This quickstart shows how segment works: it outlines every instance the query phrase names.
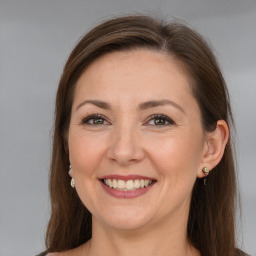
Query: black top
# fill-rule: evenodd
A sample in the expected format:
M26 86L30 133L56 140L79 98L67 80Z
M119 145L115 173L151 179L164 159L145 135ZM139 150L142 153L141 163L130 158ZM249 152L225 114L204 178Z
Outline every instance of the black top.
M236 252L236 256L251 256L245 253L239 249L237 249ZM35 256L46 256L47 255L47 251L45 251L41 253Z
M47 251L45 251L41 253L35 256L46 256L47 255Z

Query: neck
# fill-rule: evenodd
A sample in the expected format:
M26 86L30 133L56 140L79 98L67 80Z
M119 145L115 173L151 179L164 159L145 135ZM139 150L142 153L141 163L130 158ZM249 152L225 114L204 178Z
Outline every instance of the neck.
M145 227L134 230L118 230L101 225L97 220L93 219L92 239L86 244L86 251L85 255L92 256L100 256L104 251L104 256L131 256L129 255L138 256L144 255L151 256L164 256L168 255L177 256L197 256L201 254L190 244L187 238L187 221L181 220L186 216L179 216L178 220L164 220L160 223L156 223Z

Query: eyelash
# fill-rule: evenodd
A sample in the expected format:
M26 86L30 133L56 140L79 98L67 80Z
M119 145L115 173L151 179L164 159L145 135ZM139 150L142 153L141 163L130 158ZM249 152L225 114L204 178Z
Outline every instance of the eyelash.
M108 125L109 123L104 115L100 114L93 114L83 118L81 124L84 125L96 125L94 126ZM154 124L148 124L149 126L153 126L157 127L158 125L158 128L170 125L174 125L175 123L172 119L165 115L161 114L156 114L149 116L149 117L145 124L146 124L155 119L156 122L157 118L159 120L163 120L164 122L164 124L157 125L154 121ZM108 124L100 123L99 124L95 123L89 123L89 122L97 119L101 119L103 123L104 121L108 122Z
M165 124L157 125L154 121L154 125L148 124L151 126L155 126L157 127L162 126L162 127L170 125L174 125L175 123L172 119L165 115L161 114L156 114L152 115L149 117L147 122L145 123L149 123L148 122L155 119L156 122L157 118L159 120L163 120ZM167 122L168 124L165 123Z
M105 124L89 123L89 122L94 120L97 119L102 119L104 123L105 120L106 122L106 117L104 115L100 114L93 114L91 115L90 115L86 117L83 118L81 123L84 125L88 124L89 125L105 125Z

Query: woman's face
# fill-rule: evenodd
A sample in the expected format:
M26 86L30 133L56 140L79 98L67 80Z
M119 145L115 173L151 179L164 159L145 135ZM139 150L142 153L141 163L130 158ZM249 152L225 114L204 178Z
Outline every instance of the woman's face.
M74 179L77 192L81 200L92 214L94 222L110 227L120 229L134 229L146 226L163 224L167 221L186 220L188 214L192 188L197 177L201 176L201 170L204 166L203 159L205 144L204 132L201 125L200 112L198 105L192 94L188 78L176 60L161 53L149 50L140 49L127 52L117 52L103 56L90 65L78 80L75 91L68 137L70 160L72 167L70 174Z

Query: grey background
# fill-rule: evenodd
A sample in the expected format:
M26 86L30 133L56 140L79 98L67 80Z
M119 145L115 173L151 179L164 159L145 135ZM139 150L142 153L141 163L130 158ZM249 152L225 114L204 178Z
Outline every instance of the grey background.
M240 245L253 255L256 255L256 188L255 184L256 174L255 164L256 152L256 6L256 0L217 0L213 1L187 0L143 0L139 1L97 0L92 1L42 0L0 0L0 171L0 256L24 256L33 255L41 251L44 247L44 234L49 214L48 184L48 174L51 144L50 146L55 94L62 68L69 53L81 35L103 20L117 14L137 11L171 19L175 17L187 21L210 41L213 47L224 73L232 98L232 103L237 126L237 147L240 187L243 205L242 225L238 224L238 230Z

